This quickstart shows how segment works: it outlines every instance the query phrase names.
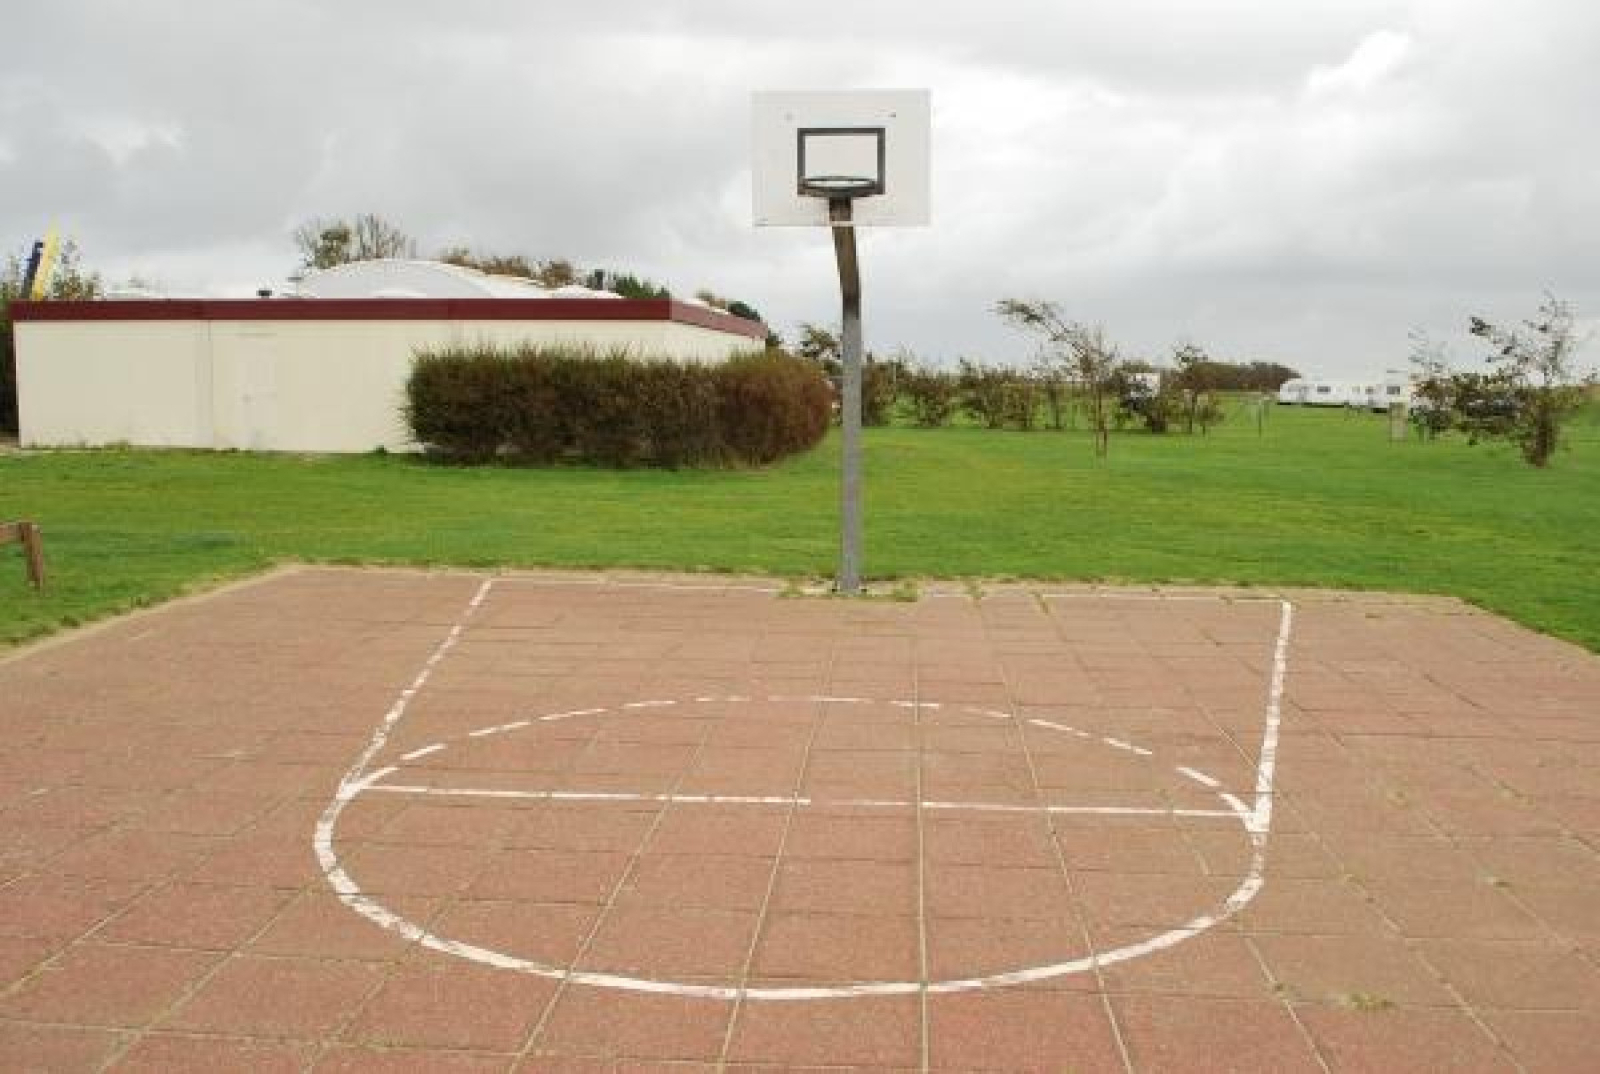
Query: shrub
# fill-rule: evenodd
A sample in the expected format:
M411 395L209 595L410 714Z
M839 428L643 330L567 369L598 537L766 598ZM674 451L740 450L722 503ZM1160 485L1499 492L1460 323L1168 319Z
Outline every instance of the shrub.
M961 392L961 406L974 418L991 430L1009 426L1024 431L1030 431L1036 427L1039 393L1033 379L1026 374L1010 368L990 366L962 359L960 363L959 385Z
M832 412L833 392L816 363L772 352L733 359L715 369L719 402L718 423L721 443L732 459L761 465L812 448L825 436Z
M1038 398L1035 384L1029 377L1014 375L1005 382L1001 395L1001 410L1004 423L1021 431L1032 431L1036 424Z
M419 355L407 384L406 421L415 439L447 458L462 462L483 462L495 456L506 441L505 407L510 373L508 359L490 349L464 353Z
M415 439L433 454L453 462L476 463L498 458L516 462L545 463L567 459L618 467L649 465L672 467L733 462L766 463L815 446L826 432L830 403L828 386L815 365L778 353L752 354L715 365L635 358L620 350L601 354L589 348L527 345L510 351L483 345L419 354L407 386L406 419Z
M918 425L927 428L936 428L949 424L960 401L960 387L954 375L938 370L919 368L911 371L902 379L902 388L909 402L914 420Z
M1003 427L1006 413L1006 386L1012 374L1006 370L961 359L959 381L961 392L961 407L987 428L996 429Z
M862 425L875 427L889 425L898 397L903 371L901 363L895 360L880 361L868 356L862 367Z
M543 353L529 353L518 359L506 359L504 371L502 427L505 451L516 460L529 463L547 463L555 461L569 451L574 440L573 420L563 407L558 365ZM417 439L426 444L431 442L413 429ZM439 356L430 356L426 361L439 361Z
M1122 368L1112 375L1112 389L1118 399L1114 419L1119 429L1129 422L1137 420L1151 433L1165 434L1188 408L1187 393L1178 391L1173 385L1175 378L1168 376L1162 377L1154 383L1144 371Z

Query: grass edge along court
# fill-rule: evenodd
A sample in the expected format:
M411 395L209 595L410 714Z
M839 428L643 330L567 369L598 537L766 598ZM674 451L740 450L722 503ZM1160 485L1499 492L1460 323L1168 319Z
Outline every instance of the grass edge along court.
M1600 415L1592 406L1570 429L1571 446L1545 471L1526 467L1506 444L1387 442L1381 416L1279 408L1270 412L1261 431L1242 411L1206 436L1115 435L1109 459L1095 460L1082 432L872 428L866 438L866 576L870 579L1021 579L1335 588L1449 595L1600 652L1600 576L1595 557L1600 526ZM288 562L476 567L622 568L749 573L799 579L831 576L837 551L837 435L820 450L771 468L751 470L648 470L451 468L399 456L306 456L135 450L16 452L0 455L0 518L31 518L44 532L50 585L37 595L11 555L0 560L0 643L11 645Z

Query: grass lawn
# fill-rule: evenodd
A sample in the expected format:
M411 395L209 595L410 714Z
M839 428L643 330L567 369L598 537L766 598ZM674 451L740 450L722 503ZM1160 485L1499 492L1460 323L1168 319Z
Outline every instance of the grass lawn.
M1010 577L1348 587L1452 594L1600 652L1600 412L1593 407L1572 426L1573 444L1546 472L1530 468L1504 445L1388 443L1382 416L1276 408L1268 413L1264 435L1240 412L1207 437L1114 435L1109 460L1094 460L1084 433L877 429L866 433L868 577ZM283 561L700 569L824 577L833 570L837 537L837 437L813 454L767 470L714 472L452 469L401 457L306 457L135 451L0 454L0 519L32 518L42 525L52 585L38 596L24 582L19 548L0 548L0 643L13 643Z

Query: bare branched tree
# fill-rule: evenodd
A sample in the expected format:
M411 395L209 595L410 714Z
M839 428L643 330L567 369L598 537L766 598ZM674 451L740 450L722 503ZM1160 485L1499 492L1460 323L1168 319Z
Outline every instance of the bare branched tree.
M300 251L303 267L323 269L351 262L387 258L408 258L416 256L416 243L396 226L376 214L358 214L351 223L337 218L312 218L294 231L293 240Z
M995 310L1003 319L1039 337L1046 356L1041 360L1063 364L1084 397L1092 427L1096 455L1103 457L1108 453L1110 423L1115 403L1114 382L1121 360L1117 347L1107 339L1102 327L1086 325L1066 319L1055 302L1002 299Z

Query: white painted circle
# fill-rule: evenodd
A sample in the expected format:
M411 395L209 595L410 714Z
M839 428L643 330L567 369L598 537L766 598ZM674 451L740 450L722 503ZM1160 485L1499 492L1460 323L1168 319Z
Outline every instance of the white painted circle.
M1202 914L1142 941L1064 961L979 976L932 981L863 982L850 985L818 987L746 987L718 986L569 969L436 935L366 895L345 868L333 847L336 827L346 807L363 793L405 789L382 783L412 761L441 754L459 740L489 738L563 720L634 715L668 707L718 703L754 703L757 699L728 696L634 702L619 706L552 713L485 727L409 751L396 764L346 777L317 824L313 844L327 880L346 905L370 921L430 949L502 969L600 987L710 999L796 1000L932 993L952 993L1040 981L1120 963L1175 946L1202 933L1242 910L1262 888L1267 829L1249 809L1209 774L1179 765L1172 770L1218 796L1223 810L1158 810L1169 815L1226 816L1238 820L1251 851L1251 864L1239 886L1212 913ZM1026 812L1139 812L1132 810L1040 806L1028 807L971 803L811 801L798 796L740 796L606 793L528 792L519 796L564 800L692 802L805 806L900 805L922 809L933 807ZM818 696L765 698L760 701L850 704L885 704L909 709L941 710L998 720L1021 722L1147 758L1155 754L1136 744L1047 720L1022 718L974 706ZM452 792L490 796L519 794L504 791Z

